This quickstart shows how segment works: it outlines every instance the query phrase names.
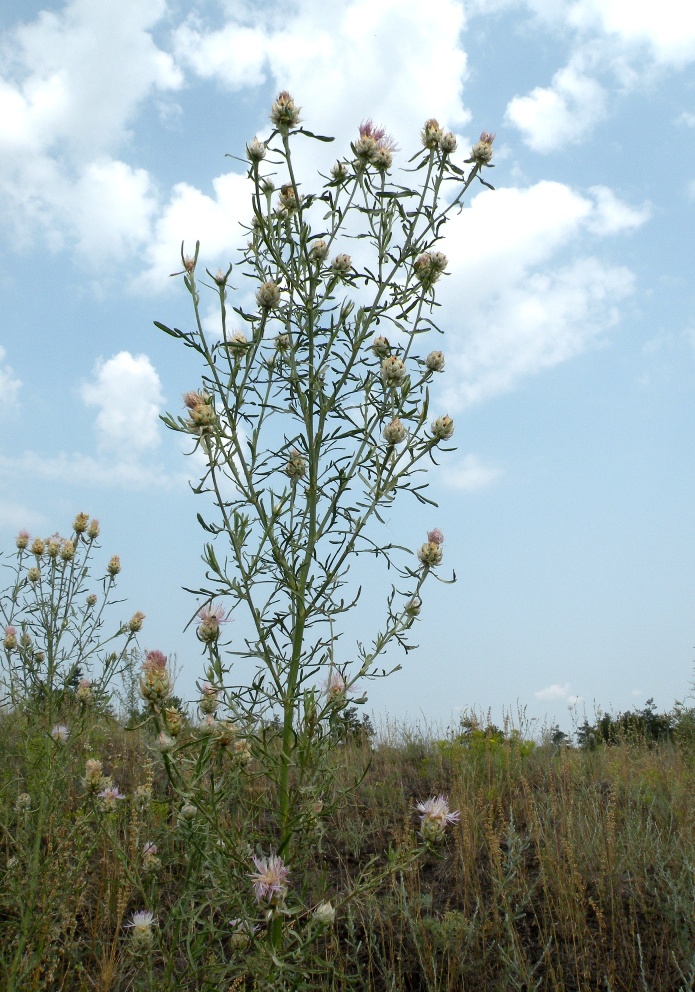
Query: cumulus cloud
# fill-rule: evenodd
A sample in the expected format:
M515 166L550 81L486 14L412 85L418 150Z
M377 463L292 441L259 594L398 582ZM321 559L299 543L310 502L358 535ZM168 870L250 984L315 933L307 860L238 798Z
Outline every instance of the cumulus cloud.
M104 362L100 360L95 367L92 380L81 385L80 394L84 404L99 408L95 423L98 452L103 455L115 455L123 462L132 463L155 450L160 445L159 414L163 401L159 376L146 354L135 356L124 350Z
M562 685L555 683L533 693L535 698L541 700L549 700L568 699L570 684L566 683Z
M600 32L624 45L647 47L653 59L659 63L681 68L695 58L695 6L676 0L663 0L657 5L648 0L576 0L567 7L568 23L584 32Z
M487 487L501 475L501 469L495 466L487 465L476 455L471 453L467 455L456 464L443 466L440 471L440 478L444 485L455 490L466 492L478 490Z
M588 238L628 231L647 219L648 209L628 207L610 191L598 187L587 197L560 183L542 182L525 189L509 188L476 195L469 208L451 222L445 245L453 277L443 282L440 297L448 313L458 314L456 322L450 329L449 375L444 390L445 405L451 412L515 388L520 380L580 354L620 318L619 304L634 290L634 276L626 267L609 265L591 253L563 261L567 248Z
M155 205L152 182L146 172L116 159L112 153L130 139L129 129L145 100L153 94L177 90L184 80L171 55L157 48L150 32L166 11L166 0L143 5L136 0L125 0L117 6L73 0L58 12L41 11L34 20L18 25L8 33L0 52L0 100L3 106L3 127L0 136L0 196L7 220L24 241L39 233L53 249L62 247L66 239L98 263L107 255L121 255L125 249L148 238L148 223Z
M258 5L241 18L237 9L221 28L207 29L197 16L190 18L176 33L175 50L180 61L204 78L214 78L232 90L272 79L277 89L288 89L303 106L309 129L336 135L343 144L353 137L358 123L367 116L380 120L400 142L412 143L414 130L428 117L439 116L451 129L465 125L471 117L462 100L462 87L467 75L467 59L460 40L465 24L464 6L455 0L431 0L425 18L419 0L348 0L340 4L320 4L312 0L298 0L291 13L278 18L271 5ZM350 112L338 114L336 110L348 106ZM320 151L307 145L314 157Z
M6 353L4 348L0 345L0 394L2 397L2 411L3 415L13 412L16 408L22 383L16 378L13 370L9 365L4 363Z
M506 110L506 120L521 131L524 140L533 150L544 153L555 151L569 143L577 143L606 115L606 92L597 80L586 74L576 65L570 64L555 74L549 87L535 87L527 96L515 96L509 103Z

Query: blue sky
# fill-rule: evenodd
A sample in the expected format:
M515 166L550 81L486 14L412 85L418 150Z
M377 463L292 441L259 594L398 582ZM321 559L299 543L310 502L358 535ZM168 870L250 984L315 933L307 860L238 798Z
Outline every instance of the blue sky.
M403 659L403 671L369 689L374 713L447 724L465 707L502 716L503 708L570 727L572 713L643 705L650 695L664 709L688 693L695 653L694 403L695 335L692 234L695 217L695 10L673 0L474 0L377 0L187 3L130 0L39 4L26 1L0 12L0 220L2 231L0 354L0 543L9 551L20 526L42 535L67 530L76 511L86 510L102 522L104 557L122 555L123 617L139 609L148 614L141 644L178 654L181 695L192 695L201 667L199 644L184 627L196 603L181 587L200 582L203 538L180 444L157 420L163 411L180 412L182 392L199 384L200 368L152 323L186 323L191 311L177 271L179 245L200 239L205 264L224 267L243 239L238 224L249 215L242 166L231 160L255 134L268 134L267 111L279 88L291 90L310 129L336 135L335 146L302 152L305 174L346 153L361 121L371 116L397 138L402 163L416 150L422 122L433 115L458 135L462 156L483 129L495 131L495 192L472 191L444 246L451 274L439 293L447 368L436 399L456 420L458 450L429 478L438 511L405 505L387 524L389 534L416 548L432 525L445 531L446 562L459 577L455 586L430 586L418 631L419 651ZM379 615L367 604L354 623L369 626Z

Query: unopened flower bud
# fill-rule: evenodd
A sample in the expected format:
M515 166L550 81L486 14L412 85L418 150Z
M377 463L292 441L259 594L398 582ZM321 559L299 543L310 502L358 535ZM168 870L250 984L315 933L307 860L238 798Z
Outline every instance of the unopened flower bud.
M284 333L276 336L275 341L275 348L280 354L284 354L290 349L291 343L290 335Z
M25 812L32 807L32 799L29 793L24 792L18 795L15 805L16 812Z
M421 564L429 568L438 566L442 562L443 554L440 544L428 541L421 546L417 553L418 558Z
M89 514L81 512L76 515L73 524L73 530L78 534L84 533L87 529L89 522Z
M479 140L472 148L469 161L473 162L479 166L488 166L493 155L492 145L495 137L495 133L482 132Z
M43 556L45 549L45 545L43 540L37 537L32 543L31 548L32 553L37 557Z
M97 596L94 594L89 594L86 598L86 603L89 608L93 608L97 602Z
M145 618L145 614L138 610L131 618L128 624L128 630L133 633L139 632L142 628L143 622Z
M61 559L67 562L73 560L75 555L75 546L71 540L67 539L63 543L60 550Z
M179 710L174 707L167 707L164 711L164 715L167 727L170 735L175 738L179 735L183 727L183 717Z
M388 444L393 445L401 443L406 438L406 430L399 418L395 418L384 428L383 435Z
M407 373L404 362L398 357L391 355L381 361L381 376L385 386L390 387L395 387L402 384L406 378Z
M311 245L309 253L311 260L319 264L324 261L328 253L328 246L325 240L319 239Z
M266 155L266 145L257 138L259 137L254 137L251 142L247 145L246 150L247 156L250 162L254 163L258 163L264 159Z
M432 149L436 148L440 145L443 134L443 130L436 119L432 118L427 120L424 125L421 134L421 138L423 146L428 149Z
M330 902L326 902L320 904L314 911L313 916L316 922L325 926L332 924L335 920L336 911Z
M341 277L343 277L349 273L352 267L351 257L347 254L339 254L332 260L331 267L332 271Z
M163 754L171 753L175 746L175 742L174 738L170 736L163 731L158 734L156 741L159 751Z
M344 182L350 173L346 162L339 161L335 163L331 169L331 174L334 180L340 183Z
M374 341L372 345L372 350L376 357L383 358L389 356L390 352L390 345L388 339L383 336L378 336Z
M430 289L444 271L447 264L447 258L442 252L425 252L418 257L414 264L415 276L425 289Z
M447 132L441 137L440 144L441 151L445 154L451 154L457 149L457 140L455 136L452 132Z
M38 582L40 577L40 571L37 567L33 567L27 570L27 577L32 584Z
M86 762L84 783L86 788L90 791L97 791L101 785L103 776L103 766L101 761L97 759L88 759Z
M57 533L46 539L46 553L50 558L55 559L60 551L62 541Z
M428 370L434 372L442 372L445 366L445 359L443 353L440 351L433 351L425 358L425 365Z
M76 692L76 699L81 703L85 704L91 701L93 695L91 679L83 678L79 680Z
M298 450L292 449L284 470L286 475L293 481L304 476L308 468L306 460Z
M271 108L270 119L276 128L283 133L287 133L289 129L296 127L301 122L300 113L301 108L296 106L293 99L287 91L281 91Z
M422 603L419 597L414 597L406 604L405 611L408 616L413 617L418 617L421 611Z
M449 440L452 436L454 432L454 422L452 418L446 415L436 419L431 425L431 430L433 438L437 441L445 440Z
M258 304L262 309L269 310L277 308L280 304L281 300L281 290L279 285L272 280L268 280L261 285L256 294L256 300Z
M87 531L87 535L90 540L94 540L98 537L100 532L100 528L98 519L92 519L89 524Z

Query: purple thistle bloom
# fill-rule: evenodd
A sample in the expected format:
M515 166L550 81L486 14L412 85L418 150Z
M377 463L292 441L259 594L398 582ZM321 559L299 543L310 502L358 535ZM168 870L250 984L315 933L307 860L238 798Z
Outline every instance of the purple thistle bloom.
M287 878L289 871L281 857L272 852L268 857L259 858L254 855L253 860L257 871L250 876L254 890L255 897L258 903L267 902L272 905L276 905L283 901L287 891Z
M442 544L444 540L444 536L442 532L437 528L436 528L428 532L428 541L429 543L438 545Z

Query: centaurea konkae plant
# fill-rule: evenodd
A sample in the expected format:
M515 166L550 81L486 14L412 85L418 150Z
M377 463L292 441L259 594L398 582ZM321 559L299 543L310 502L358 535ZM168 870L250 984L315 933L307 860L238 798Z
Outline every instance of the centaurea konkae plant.
M445 368L445 354L437 349L418 354L419 340L437 330L433 317L437 284L446 274L447 258L440 248L443 224L491 158L492 136L485 133L472 151L468 171L453 161L457 140L433 119L425 123L413 190L390 177L397 145L383 127L363 121L346 157L338 161L320 187L296 173L291 146L302 128L299 108L284 90L271 107L272 135L265 141L254 138L246 147L253 217L237 264L207 272L220 309L220 334L210 335L202 318L198 277L200 244L190 256L181 249L184 284L193 301L194 330L158 326L196 352L202 361L202 384L183 395L184 415L164 417L168 427L188 435L206 464L196 492L210 495L214 514L199 518L210 538L203 555L207 570L197 633L207 657L206 677L211 689L199 702L198 752L178 748L166 764L173 784L215 830L222 818L209 807L218 786L199 792L203 775L222 781L221 747L229 757L242 750L248 761L234 765L239 775L265 775L275 786L253 800L273 825L275 858L289 857L305 824L305 795L330 794L329 752L339 738L333 731L354 685L387 674L377 663L392 644L411 649L407 634L421 610L423 585L441 564L443 536L436 528L420 548L383 541L378 525L401 492L410 492L425 507L433 505L419 476L447 448L455 422L444 410L430 420L430 384ZM349 568L367 552L398 576L386 597L384 627L369 640L347 641L347 616L360 595ZM254 662L257 671L250 683L233 678L233 658ZM225 708L235 729L234 741L222 744L220 717ZM231 649L221 624L238 618L236 644ZM281 913L271 923L275 951L281 947ZM272 866L256 859L258 885ZM268 838L255 836L262 850ZM166 730L156 711L159 732Z

